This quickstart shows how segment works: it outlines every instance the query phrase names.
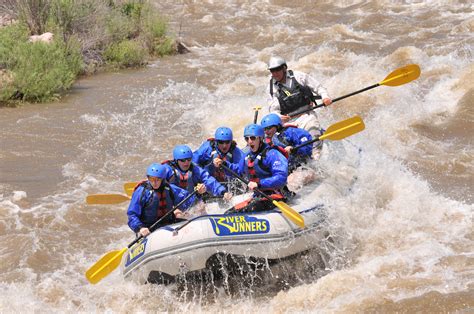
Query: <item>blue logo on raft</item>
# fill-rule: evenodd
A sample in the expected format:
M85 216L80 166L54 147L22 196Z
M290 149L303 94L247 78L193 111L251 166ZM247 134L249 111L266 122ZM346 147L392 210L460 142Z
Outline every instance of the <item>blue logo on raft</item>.
M127 267L144 254L146 246L147 241L147 237L136 244L131 248L128 251L127 261L126 262L125 267Z
M229 216L209 219L212 225L214 233L218 236L247 235L248 234L264 234L270 232L270 222L265 219L261 219L245 215L238 215L234 216Z

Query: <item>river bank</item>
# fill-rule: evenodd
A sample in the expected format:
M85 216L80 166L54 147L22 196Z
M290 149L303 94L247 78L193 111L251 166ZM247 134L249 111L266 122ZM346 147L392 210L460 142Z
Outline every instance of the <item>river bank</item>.
M57 0L50 0L40 3L37 8L31 1L21 5L12 1L10 6L3 4L2 8L10 8L9 14L3 13L0 19L0 40L2 44L0 51L0 104L7 106L14 106L25 102L43 102L57 99L69 89L77 77L90 75L100 72L128 68L142 67L152 60L167 55L187 52L186 46L169 35L166 21L159 15L157 8L147 1L112 1L106 2L85 0L68 4Z

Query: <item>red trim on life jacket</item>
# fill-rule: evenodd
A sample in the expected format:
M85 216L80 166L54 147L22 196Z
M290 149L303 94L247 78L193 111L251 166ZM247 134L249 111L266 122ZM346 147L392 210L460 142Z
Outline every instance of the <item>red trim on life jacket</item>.
M266 136L265 140L267 144L271 147L276 149L281 153L283 154L286 159L290 158L289 157L289 154L283 147L276 145L273 144L272 139L273 138L267 137Z
M134 188L133 191L135 191L138 187L142 185L143 183L148 182L147 178L146 180L143 180L137 183Z
M160 218L164 216L168 211L166 199L166 193L164 188L161 192L157 191L156 192L159 197L159 202L157 210L157 218Z
M180 187L187 190L188 185L189 173L190 172L187 172L183 175L180 171L176 171L179 175L179 187Z
M217 145L217 140L214 139L216 138L208 138L207 141L210 141L210 145L213 150L221 160L226 161L227 159L227 153L222 156L222 155L218 149ZM215 179L219 182L226 182L226 175L224 169L214 167L214 173L212 174ZM236 143L233 139L231 142L231 146L229 150L229 153L236 145ZM211 154L211 159L212 157L212 152ZM210 161L213 162L213 160Z
M261 181L260 180L256 175L256 171L254 165L255 167L255 160L253 160L250 158L248 158L247 163L249 175L249 180L252 182L256 182L257 184Z
M272 147L276 148L281 154L282 152L282 154L287 160L289 157L289 153L282 147L277 145L272 145Z
M173 171L173 176L176 176L176 173L180 174L179 175L178 181L179 179L178 186L186 190L187 190L188 184L189 175L189 171L191 168L187 171L185 175L184 175L177 169L176 168L177 165L175 164L174 160L166 160L161 163L162 165L166 164L170 165Z

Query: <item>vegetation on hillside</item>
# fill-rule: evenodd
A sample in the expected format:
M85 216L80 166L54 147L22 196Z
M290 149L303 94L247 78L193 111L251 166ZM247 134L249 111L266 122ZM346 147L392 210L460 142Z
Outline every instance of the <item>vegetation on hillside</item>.
M176 49L175 41L167 35L167 24L147 0L4 0L0 5L0 12L5 12L16 21L0 29L0 102L10 104L20 101L40 102L53 100L70 87L78 75L93 73L101 69L135 67L143 65L151 58L174 53ZM54 33L53 43L29 42L30 35L38 35L48 32Z

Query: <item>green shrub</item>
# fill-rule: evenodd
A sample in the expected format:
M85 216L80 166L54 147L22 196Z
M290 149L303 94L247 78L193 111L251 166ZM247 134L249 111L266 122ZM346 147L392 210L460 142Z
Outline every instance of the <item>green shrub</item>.
M89 29L101 19L99 17L106 12L100 2L93 0L50 0L50 8L47 26L46 26L49 31L56 30L63 34L66 39L70 37L71 35L76 34L88 33Z
M106 23L107 30L106 34L110 39L110 41L115 43L120 42L126 39L131 39L135 37L139 30L137 25L133 21L133 20L122 14L118 11L112 11L109 15L107 19L107 25Z
M139 20L142 14L142 11L144 6L143 1L137 1L139 2L134 1L130 1L123 4L121 9L121 13L136 20Z
M163 38L160 40L155 40L155 43L153 49L153 53L154 55L162 57L163 56L172 54L176 52L176 49L175 42L173 39L166 37L167 38Z
M126 67L131 67L138 66L144 64L147 56L147 52L145 48L137 41L133 40L126 40L114 44L107 48L104 53L104 57L108 64L112 65L112 66L121 68Z
M12 73L9 71L4 70L0 70L0 106L10 105L6 102L15 94L15 90L13 87L12 81L13 81Z
M153 13L153 11L149 11L149 12L144 19L143 23L144 25L144 30L150 33L150 35L154 37L155 38L160 38L166 36L167 28L167 22L162 18L158 15Z
M28 30L25 24L16 23L12 25L0 28L0 68L8 68L12 67L15 61L14 49L22 42L26 41L28 38Z
M146 11L147 13L142 16L142 32L141 36L149 50L150 54L156 56L162 56L172 54L176 51L176 47L172 38L167 36L167 21L158 14L150 8Z
M67 45L60 41L56 40L49 44L41 42L31 43L27 42L23 42L14 48L15 63L11 70L13 74L13 80L12 87L20 97L23 100L35 102L48 101L57 98L59 92L63 91L69 88L73 83L82 66L82 59L78 44L72 40Z

